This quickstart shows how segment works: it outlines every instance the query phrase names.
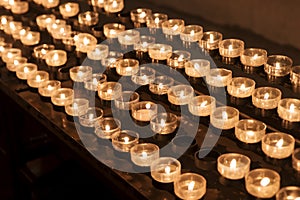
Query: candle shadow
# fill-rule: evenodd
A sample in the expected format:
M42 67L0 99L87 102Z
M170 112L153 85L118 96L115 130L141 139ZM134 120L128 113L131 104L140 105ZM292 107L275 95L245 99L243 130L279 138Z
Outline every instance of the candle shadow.
M173 182L171 183L162 183L157 181L153 179L152 180L152 185L157 188L162 190L166 190L170 192L173 192L174 188L174 186Z
M58 106L53 104L53 110L57 111L58 112L65 112L65 110L64 106Z

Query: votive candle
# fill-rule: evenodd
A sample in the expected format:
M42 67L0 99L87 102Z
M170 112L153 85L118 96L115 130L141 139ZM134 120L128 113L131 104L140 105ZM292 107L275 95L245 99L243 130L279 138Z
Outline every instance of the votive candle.
M291 98L284 98L280 100L279 101L277 111L278 114L281 119L286 120L290 122L299 122L300 120L300 101L299 99Z
M266 130L267 126L265 123L258 120L252 119L241 119L243 120L239 120L235 125L235 136L236 136L238 140L242 141L242 142L251 144L252 143L256 143L260 142L266 133Z
M253 79L245 77L233 77L231 81L227 86L227 90L230 95L239 98L243 98L250 97L252 94L255 88L256 83Z
M279 100L281 99L282 93L278 88L272 87L259 87L254 90L252 94L252 104L258 108L265 109L275 109L278 105Z
M170 157L160 157L152 162L150 166L151 173L151 177L155 180L162 183L171 183L175 181L181 173L181 164L176 158Z
M211 113L210 118L210 122L214 127L225 130L230 129L235 127L235 125L239 120L239 110L233 107L229 106L222 106L218 107Z
M167 95L168 93L168 101L173 104L176 105L185 105L189 103L190 101L194 96L194 91L193 87L189 85L179 84L180 85L171 86L168 90Z
M160 149L159 148L156 144L150 143L141 143L133 146L130 150L131 161L136 165L144 167L146 167L150 166L153 161L159 158L160 153L159 152Z
M114 149L120 152L130 152L130 149L134 146L139 143L139 133L136 132L131 130L122 130L115 133L111 136L112 141L112 145Z

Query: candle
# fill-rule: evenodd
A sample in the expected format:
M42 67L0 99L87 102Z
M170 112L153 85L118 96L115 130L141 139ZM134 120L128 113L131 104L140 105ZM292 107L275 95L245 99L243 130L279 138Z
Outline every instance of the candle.
M25 34L20 36L20 39L23 45L32 46L38 44L40 41L40 32L34 31L27 31Z
M23 35L30 30L30 27L26 26L22 26L20 27L16 27L14 28L16 29L12 30L11 34L12 32L12 36L15 40L19 40L21 36L22 35Z
M239 57L242 53L244 49L244 42L242 40L236 39L223 39L219 44L219 52L222 57L232 58Z
M274 196L277 193L280 188L280 175L275 171L270 169L264 168L260 168L252 170L245 176L245 183L246 189L248 193L256 197L261 198L270 198Z
M12 31L13 32L17 30L20 30L22 27L22 22L16 21L10 21L4 28L4 32L8 35L12 35Z
M163 183L171 183L175 181L181 173L181 163L176 159L172 157L160 157L152 162L150 166L151 174L152 178L157 181Z
M15 48L6 48L2 53L2 57L1 57L3 62L8 63L6 62L10 62L12 61L14 57L18 57L22 56L22 52L21 49Z
M45 55L50 51L55 49L55 46L51 44L40 44L42 45L35 46L33 49L33 56L38 59L44 59Z
M91 0L91 3L93 7L103 8L104 6L104 0Z
M278 105L279 100L281 99L282 93L280 90L274 87L259 87L254 90L252 94L252 104L258 108L265 109L275 109Z
M131 79L135 84L140 85L146 85L150 83L154 80L156 72L153 68L148 67L144 65L145 66L140 67L136 73L131 76Z
M50 9L48 8L53 8L58 6L60 2L60 0L41 0L42 7L43 5L44 7Z
M153 44L149 45L148 50L149 55L154 61L157 60L166 60L172 56L172 47L171 45L155 43L156 44Z
M299 200L300 198L300 187L294 186L287 186L283 187L277 192L275 198L276 196L276 200Z
M188 76L197 78L206 76L209 73L210 69L210 61L205 59L193 59L185 63L184 68L185 68L185 72Z
M138 30L130 29L129 30L125 30L121 32L117 35L118 41L123 47L125 47L129 45L133 45L139 41L140 39L140 32Z
M293 66L290 72L290 80L292 84L292 85L297 87L300 86L300 65L298 66Z
M102 73L95 73L90 77L89 77L85 80L84 81L84 86L87 90L96 91L98 90L98 85L103 83L107 81L107 75Z
M123 10L124 8L124 0L104 0L104 11L108 13L117 13Z
M206 76L206 83L209 85L216 87L225 87L231 82L232 78L232 71L224 68L212 68L214 69L210 69L209 73Z
M14 1L14 2L11 8L11 12L14 14L26 14L24 13L28 12L29 8L29 3L26 1Z
M296 148L296 150L295 148L292 154L292 165L293 169L299 172L300 170L300 148Z
M168 101L173 104L176 105L185 105L189 103L190 101L194 96L194 91L193 87L189 85L180 84L178 85L172 86L169 88L167 93L168 97Z
M150 143L141 143L133 146L130 150L131 161L136 165L144 167L146 167L150 166L152 162L159 158L159 148L156 144Z
M49 50L45 55L43 58L44 58L47 65L51 67L58 67L63 65L66 64L67 60L67 55L66 51L62 50Z
M131 110L131 106L135 103L139 102L139 97L140 97L138 93L133 91L123 91L119 97L114 100L114 104L118 109L125 110Z
M43 15L38 15L36 18L36 22L39 27L41 30L45 29L48 25L53 23L56 19L56 16L53 14L41 14Z
M72 27L70 26L72 25L63 24L60 24L56 25L57 26L51 28L51 33L49 30L49 32L53 38L53 39L57 40L61 40L64 37L65 33L70 32L71 32Z
M62 37L62 43L67 47L75 46L76 44L77 39L78 41L78 34L81 32L75 31L67 31L69 32L64 32L63 36Z
M267 57L267 60L264 66L264 70L268 75L273 76L280 77L288 75L290 73L293 62L292 59L287 56L283 55L271 55Z
M189 112L196 116L208 116L215 110L216 106L216 100L213 96L205 95L200 95L192 98L188 105Z
M214 50L219 48L219 42L223 40L223 36L222 33L215 31L207 31L205 32L204 32L202 37L200 41L199 42L199 46L204 49L207 50Z
M277 109L277 112L280 118L281 118L290 122L299 122L300 120L300 100L298 99L289 98L285 98L280 100L279 101Z
M127 58L125 59L121 59L117 61L116 66L116 71L119 75L124 76L133 76L131 75L136 74L139 69L139 61L136 59L131 58Z
M233 77L231 81L227 86L227 90L230 95L239 98L243 98L250 97L254 91L256 82L252 79L244 77Z
M113 38L117 38L118 34L119 34L124 31L125 31L125 25L118 23L108 23L103 25L103 32L106 38L107 37L109 39Z
M153 94L162 95L167 94L169 88L174 85L174 79L172 77L166 76L156 76L152 82L151 81L149 85L149 89Z
M104 117L100 119L95 123L95 133L97 136L98 137L102 139L111 139L111 136L116 133L121 131L121 124L120 120L117 119L112 117Z
M262 151L268 156L272 158L281 159L289 157L292 153L293 153L295 144L295 140L293 136L285 133L279 132L273 132L265 135L262 139Z
M93 50L87 52L87 57L92 60L101 60L107 57L109 52L109 48L108 45L104 44L97 44Z
M3 41L0 41L0 56L2 56L2 52L6 49L8 48L12 48L12 43L7 43Z
M4 30L4 28L5 28L8 23L9 25L9 22L14 20L13 16L7 15L1 15L0 18L0 30Z
M183 30L180 34L180 38L183 42L185 44L190 44L192 42L197 42L202 39L203 33L203 27L199 25L186 25Z
M26 63L27 63L27 58L18 56L16 57L15 57L10 60L6 63L6 68L10 71L15 72L18 66L23 64Z
M71 80L73 80L75 82L84 82L84 81L92 76L92 72L93 68L89 66L84 66L80 65L82 66L77 66L71 67L69 71Z
M261 66L265 64L267 60L267 52L265 49L253 48L247 48L246 50L245 48L240 57L241 64L242 63L244 66L257 67Z
M135 103L131 105L131 114L134 119L138 121L141 121L146 122L151 120L152 116L153 116L157 113L158 105L153 102L149 101L141 101L136 103Z
M241 119L243 120L239 120L235 125L235 135L237 138L239 140L245 143L257 143L261 141L264 136L266 132L267 125L263 122L253 119Z
M147 8L137 8L130 11L130 17L132 22L134 22L134 26L136 27L140 27L140 23L146 23L147 18L152 14L152 10Z
M83 126L92 128L95 127L95 123L100 119L102 118L104 113L103 109L102 109L98 107L89 107L86 111L86 112L81 115L79 115L79 123Z
M43 82L41 85L38 89L39 94L42 96L47 97L51 97L53 92L60 88L61 88L61 82L57 80L50 80Z
M172 56L167 59L167 65L171 66L169 67L178 68L183 68L185 67L185 63L186 63L190 60L191 54L190 52L183 50L174 50L172 54Z
M89 107L89 100L85 98L74 98L72 103L70 104L65 105L65 112L70 116L78 116L82 115L87 112L87 111Z
M239 110L233 107L229 106L221 106L219 107L218 107L211 113L210 118L210 122L213 126L217 128L226 130L229 129L234 128L236 123L239 121Z
M78 33L75 40L76 50L83 53L86 53L93 50L96 47L97 43L97 39L92 35L88 33Z
M109 51L108 56L105 58L101 60L101 64L105 67L111 68L115 68L118 60L122 59L123 57L123 53L115 51Z
M51 94L51 101L54 105L59 106L64 106L72 103L74 97L74 93L73 89L69 88L61 88L54 90Z
M36 72L38 68L36 64L32 63L25 63L21 65L19 65L16 69L16 75L19 79L23 80L27 80L28 77L32 74Z
M174 36L178 35L183 31L185 27L185 23L183 19L168 19L168 20L163 22L162 25L162 31L165 35L168 38L172 38Z
M91 11L85 11L87 12L79 13L78 16L78 20L79 24L87 26L93 26L97 24L99 20L99 14L97 12Z
M148 48L150 45L155 43L155 37L151 36L143 35L141 37L140 35L140 40L135 43L134 44L134 50L138 52L148 52Z
M146 24L148 28L153 29L160 28L162 27L162 23L168 20L168 15L164 13L151 13L153 14L149 16L146 20Z
M52 23L48 24L46 28L47 28L48 33L52 36L52 34L58 31L59 30L58 27L61 26L65 26L67 25L66 20L60 19L55 19Z
M173 133L176 129L178 125L178 119L177 115L174 114L169 112L165 112L161 113L158 113L152 116L150 120L150 127L152 131L158 134L164 134L162 135Z
M137 132L129 130L121 130L121 131L114 133L111 137L112 141L112 145L115 150L122 152L130 152L130 149L137 144L138 144L139 140L139 135Z
M61 15L65 18L73 17L77 15L79 12L79 4L75 2L66 2L68 3L61 4L59 7L59 11Z
M98 84L98 95L100 98L100 99L109 101L117 98L121 95L122 91L122 85L118 82L109 81L107 82L103 82L105 83Z
M49 73L47 71L39 70L29 75L27 79L27 83L30 87L34 88L37 88L41 86L45 81L49 80Z

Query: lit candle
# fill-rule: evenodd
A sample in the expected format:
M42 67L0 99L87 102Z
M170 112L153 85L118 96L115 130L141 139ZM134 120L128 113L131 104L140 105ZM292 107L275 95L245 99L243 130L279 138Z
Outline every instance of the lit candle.
M185 63L186 63L190 60L191 54L189 51L181 50L174 50L172 54L172 56L167 59L167 65L171 66L169 67L178 68L183 68L185 67Z
M58 6L60 2L60 0L41 0L42 7L43 6L46 8L53 8Z
M29 8L29 3L26 1L14 1L13 6L12 4L11 10L13 14L26 14L24 13L28 12Z
M177 115L174 114L169 112L164 112L162 113L158 113L152 116L150 120L150 127L153 132L160 134L168 134L173 133L176 129L178 125L178 119Z
M153 94L162 95L167 94L169 88L174 85L174 79L172 77L166 76L156 76L154 80L149 84L149 89Z
M237 138L239 140L245 143L257 143L261 141L264 136L266 132L266 129L267 127L265 123L254 119L241 119L243 120L239 120L235 125L235 135Z
M87 57L92 60L101 60L107 57L109 52L109 49L108 45L104 44L97 44L94 49L88 52L87 53Z
M123 10L124 8L124 0L104 0L104 11L108 13L117 13Z
M86 111L86 112L81 115L79 115L79 123L83 126L92 128L95 127L96 122L102 118L104 113L103 109L102 109L99 107L89 107Z
M87 78L84 82L84 86L87 90L96 91L98 90L98 85L103 83L107 81L107 75L102 73L93 73L91 77Z
M206 76L209 73L210 69L210 61L205 59L193 59L185 63L184 68L185 68L185 72L188 76L197 78Z
M219 45L219 52L222 57L228 58L232 58L239 57L242 53L244 49L244 42L242 40L236 39L225 39L221 41Z
M199 46L204 49L207 50L214 50L219 48L219 44L221 40L222 42L223 37L222 33L214 31L206 31L208 32L204 32L202 37L200 41L199 42Z
M300 148L296 148L296 150L295 148L292 154L292 165L293 169L299 172L300 170Z
M12 32L12 36L15 40L19 40L21 36L22 35L23 35L30 30L30 27L26 26L22 26L20 27L16 27Z
M300 66L293 66L290 72L290 80L293 86L297 87L300 86Z
M185 44L190 44L192 42L197 42L202 39L203 33L203 27L199 25L186 25L183 30L180 34L180 38L183 42Z
M51 94L51 101L54 105L59 106L64 106L72 103L74 97L74 93L73 89L69 88L61 88L54 90Z
M38 25L41 30L46 28L49 24L51 24L56 20L56 16L53 14L41 14L43 15L38 15L36 18L37 25Z
M152 116L153 116L157 113L158 105L150 101L140 101L142 102L138 102L131 105L131 114L134 119L138 121L142 121L145 122L150 121Z
M276 196L276 200L299 200L300 198L300 187L294 186L287 186L283 187L277 192L275 198Z
M21 65L19 65L16 69L16 75L19 79L23 80L27 80L28 77L32 74L36 72L38 68L36 64L32 63L25 63Z
M136 74L139 69L139 61L136 59L131 58L127 58L125 59L119 59L116 64L116 71L119 75L124 76L133 76L131 75Z
M216 101L214 97L207 95L200 95L192 98L188 105L188 108L191 113L196 116L209 116L215 109L216 105Z
M65 112L70 116L79 116L85 114L89 107L89 100L84 98L74 98L72 103L70 104L65 105Z
M104 117L100 119L95 123L95 133L99 138L106 139L111 139L111 136L116 133L120 131L121 129L121 124L120 120L117 119L112 117Z
M232 78L232 71L224 68L212 68L214 69L210 69L209 73L207 74L205 78L206 78L206 83L211 86L216 87L225 87L231 82Z
M285 76L289 74L291 70L293 62L293 60L287 56L283 55L271 55L267 57L267 60L264 66L264 70L267 74L271 76L280 77Z
M133 91L123 91L119 97L114 100L114 104L116 107L117 108L123 110L131 110L131 106L139 101L139 97L140 97L138 93Z
M168 15L164 13L154 13L148 17L146 21L146 23L147 27L151 30L150 31L155 29L160 28L162 27L162 23L168 20Z
M267 52L265 49L253 48L246 48L248 49L244 49L240 57L240 60L243 65L253 67L257 67L261 66L265 64L267 60Z
M33 54L35 58L40 59L44 59L46 54L50 51L55 49L55 46L51 44L40 44L42 45L35 46L33 49Z
M44 82L43 82L39 88L38 89L39 94L42 96L47 97L51 97L52 93L58 89L61 88L61 82L57 80L49 80Z
M181 163L176 159L172 157L160 157L152 162L150 166L151 174L152 178L157 181L163 183L171 183L175 181L181 173Z
M174 36L178 35L183 31L185 27L185 23L183 19L168 19L168 20L163 22L162 25L162 32L164 33L166 37L171 39Z
M292 135L280 132L273 132L265 135L262 139L262 151L268 156L272 158L281 159L289 157L293 152L294 151L295 141L294 137Z
M148 52L148 48L150 45L155 43L155 37L145 35L141 35L143 36L140 36L140 40L138 42L134 43L134 50L138 52Z
M75 2L66 2L68 3L61 4L59 7L60 14L65 18L73 17L77 15L79 12L79 4Z
M137 144L133 146L130 150L131 160L135 165L141 166L143 167L150 166L153 161L159 158L159 148L156 144L150 143L140 143L142 144Z
M103 32L105 36L109 39L113 38L117 38L118 34L119 34L124 31L125 31L125 25L117 23L108 23L103 25Z
M23 64L26 63L27 63L27 58L23 57L16 56L18 57L14 57L6 63L6 68L10 71L15 72L18 66Z
M45 55L43 58L44 58L47 65L51 67L58 67L64 65L67 61L67 55L66 51L62 50L49 50Z
M75 82L83 82L92 76L92 70L93 70L91 66L84 66L80 65L82 66L75 66L70 68L69 73L70 71L70 76L71 80L73 80Z
M40 41L40 32L34 31L27 31L25 34L20 36L20 41L21 39L22 44L26 45L31 46L38 44Z
M170 45L164 44L160 44L157 43L149 45L148 50L149 55L154 61L157 60L166 60L172 56L172 46Z
M27 83L30 87L35 88L37 88L41 86L45 81L49 80L49 73L46 71L39 70L29 75L27 79Z
M119 33L117 37L118 38L118 42L124 47L128 46L129 45L133 45L139 41L140 39L140 32L138 30L128 29L130 30L126 30Z
M142 67L139 67L138 71L134 74L131 76L131 80L136 84L141 85L146 85L150 83L154 80L156 72L153 68L143 65Z
M243 98L250 97L252 94L255 88L255 84L256 84L254 80L249 78L243 77L233 77L231 81L227 86L227 90L230 95L239 98Z
M131 21L134 22L134 26L136 27L140 27L140 23L146 23L147 18L152 14L152 10L147 8L137 8L130 11L130 13Z
M233 107L229 106L222 106L218 107L211 113L210 118L210 123L215 127L221 129L225 129L223 130L234 128L237 121L238 123L239 119L239 110Z
M87 12L79 13L78 16L78 20L79 24L87 26L93 26L97 24L99 20L99 14L97 12L91 11L85 11Z
M280 118L281 118L284 120L286 120L292 122L299 122L300 120L300 101L299 99L287 98L283 98L285 99L281 99L278 104L277 112Z
M100 98L100 99L109 101L117 98L121 95L122 91L122 86L119 82L107 81L109 82L104 82L100 84L98 84L98 95Z
M130 152L130 149L137 144L138 144L139 140L139 135L137 132L129 130L122 130L115 133L111 136L112 141L112 145L115 150L122 152Z
M16 21L10 21L4 28L4 32L8 35L12 35L13 32L17 30L20 30L22 27L22 22Z
M168 101L173 104L176 105L185 105L189 103L194 96L194 90L192 86L188 85L181 84L179 85L171 86L168 91L167 93L168 97Z
M270 198L274 196L279 190L280 188L280 177L279 173L273 170L265 168L260 168L252 170L247 174L245 176L245 184L247 192L253 196L260 198Z
M22 56L22 52L21 49L15 48L6 48L2 53L2 57L1 57L3 62L8 63L6 62L10 62L14 59L13 58Z
M0 30L4 30L4 29L9 23L9 22L14 20L13 16L7 15L1 15L0 18Z
M252 94L252 101L253 105L259 108L264 109L275 109L278 105L278 103L281 98L282 93L279 89L272 87L259 87L254 90Z
M88 33L78 33L75 40L76 50L83 53L86 53L90 51L94 50L97 44L97 38L96 38L92 35Z

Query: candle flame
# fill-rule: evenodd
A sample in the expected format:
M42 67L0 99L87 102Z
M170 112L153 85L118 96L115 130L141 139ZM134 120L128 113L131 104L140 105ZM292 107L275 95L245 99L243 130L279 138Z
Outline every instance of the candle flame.
M236 159L232 159L234 160L231 160L230 165L230 169L235 169L237 165L237 163Z
M127 136L123 138L124 142L127 143L129 142L129 136L128 138Z
M151 104L149 103L148 103L145 105L146 109L150 109L151 108Z
M183 55L179 55L178 60L179 61L181 62L184 61L184 56Z
M245 90L246 88L244 83L242 84L241 84L240 88L241 90Z
M55 88L51 85L48 85L47 88L47 90L53 90Z
M181 99L184 98L184 92L185 91L181 90L179 96Z
M90 39L86 37L84 37L83 40L83 45L88 45L90 43Z
M89 113L88 118L89 120L93 120L94 116L94 114L93 113Z
M141 12L140 14L140 18L142 18L146 17L147 13L146 15L146 12Z
M252 131L247 131L247 135L251 137L252 136L254 136L254 132Z
M97 78L93 78L92 83L93 81L93 85L98 85L98 81Z
M53 60L55 61L59 60L59 56L58 53L55 53L53 56Z
M18 65L19 63L19 61L18 60L14 60L13 63L14 65Z
M118 7L118 5L117 1L113 1L112 4L113 9L114 8Z
M203 101L200 105L200 107L205 107L208 103L208 101Z
M60 95L60 99L65 99L66 97L64 93L61 93Z
M191 181L188 185L188 190L191 191L193 190L195 185L195 181Z
M264 187L268 185L270 183L270 179L268 177L264 177L260 182L260 185Z
M280 69L281 65L279 62L276 62L275 65L275 69Z
M156 24L159 24L160 20L157 16L154 20L155 25Z
M258 57L258 54L254 54L253 58L255 61Z
M233 45L231 43L228 47L228 50L231 51L233 50Z
M107 94L112 94L112 89L108 89L107 92Z
M165 127L165 125L166 121L163 119L161 119L160 123L161 127Z
M76 110L78 109L78 104L77 103L73 103L73 109Z
M68 4L66 4L65 7L65 11L67 12L71 12L71 6Z
M142 153L142 158L145 158L143 159L147 158L147 154L144 150Z
M40 82L41 80L41 76L39 75L36 76L36 81Z
M166 166L165 168L165 172L166 174L170 174L171 169L170 166Z
M105 125L105 130L108 131L110 130L110 125Z
M194 36L195 34L195 32L196 31L192 30L191 29L190 36Z
M281 139L277 141L276 144L277 147L282 147L284 142L284 141L285 140Z
M27 39L30 40L32 40L33 36L32 33L29 32L27 35Z
M28 73L29 71L28 67L24 67L24 71L23 69L24 73Z
M86 20L89 21L93 20L92 19L91 15L89 14L86 15Z
M222 119L226 120L227 118L228 120L228 115L226 111L222 111Z
M265 93L264 96L264 100L268 100L270 95L268 94L270 93Z
M289 111L291 112L295 112L295 105L292 103L290 106Z
M172 30L176 31L179 27L176 23L172 28Z
M163 88L163 84L161 83L159 83L158 86L159 89L162 89Z
M210 43L213 43L214 41L214 36L215 35L211 34L210 33L209 38Z

